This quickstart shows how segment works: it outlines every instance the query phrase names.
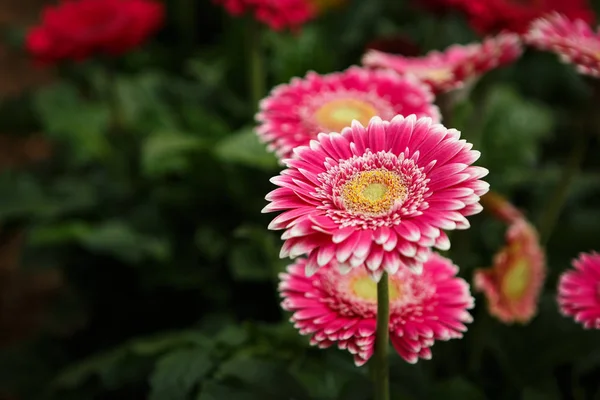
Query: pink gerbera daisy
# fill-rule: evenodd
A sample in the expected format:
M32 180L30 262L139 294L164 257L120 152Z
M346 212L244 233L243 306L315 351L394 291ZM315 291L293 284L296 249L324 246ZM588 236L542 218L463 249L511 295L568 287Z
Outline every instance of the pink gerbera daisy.
M532 319L537 310L537 304L543 285L545 277L545 258L544 253L539 244L537 233L533 227L523 218L513 223L509 228L506 235L507 245L494 257L494 267L487 269L477 270L474 275L474 285L476 290L483 291L487 297L489 312L505 323L511 323L516 322L525 323Z
M561 276L558 288L558 300L561 311L565 315L574 317L576 321L583 324L586 329L593 328L600 329L600 254L593 252L589 254L582 253L579 258L573 261L574 270L568 271Z
M487 38L483 42L464 45L452 45L443 52L432 51L421 57L407 57L382 52L375 50L369 50L364 56L362 62L365 66L375 68L390 69L402 75L412 75L425 82L436 92L444 92L461 87L468 80L477 77L490 70L510 63L517 59L522 53L522 46L518 35L505 33L491 38Z
M269 229L284 229L281 257L296 257L307 253L307 275L314 272L334 259L342 270L365 266L377 281L385 270L394 275L400 267L413 267L418 269L429 256L431 247L446 250L450 247L448 236L441 230L466 229L470 225L465 217L482 211L478 200L488 189L489 185L479 179L487 174L487 169L470 165L481 156L464 140L459 140L460 132L435 123L428 117L418 119L412 115L407 117L397 116L387 123L378 117L373 117L366 128L357 121L340 133L321 134L308 145L294 149L295 157L283 161L288 167L270 181L281 187L266 195L270 202L262 212L285 211L271 222Z
M347 350L353 354L356 365L361 366L373 355L375 338L377 309L377 286L369 277L364 268L355 269L347 274L341 274L337 268L327 265L311 277L306 277L304 272L306 260L301 259L287 268L287 273L280 275L281 280L279 289L283 298L282 308L294 312L291 320L303 335L311 335L311 344L326 348L337 342L338 348ZM397 352L409 363L416 363L419 358L431 359L431 348L436 340L447 340L460 337L467 329L464 324L473 321L467 310L473 308L474 300L470 295L468 283L456 276L458 269L450 260L434 253L424 265L422 275L417 275L406 268L389 277L390 316L389 323L390 339Z
M555 13L545 18L541 18L533 22L529 31L525 37L527 43L539 49L550 51L557 53L563 62L574 64L579 72L583 74L595 77L600 77L600 32L592 29L588 23L582 20L571 20L560 14Z
M419 117L429 116L439 123L440 115L438 108L433 104L434 96L427 87L415 79L401 77L392 72L367 70L352 66L347 71L321 75L310 71L305 78L294 78L290 83L278 86L260 104L260 110L257 116L258 125L257 132L261 139L269 144L269 149L276 152L281 159L293 156L292 150L296 147L306 145L320 133L338 132L350 125L354 118L365 125L374 115L388 121L398 114L405 115L415 114Z
M297 29L316 15L316 9L310 0L215 0L217 4L222 4L229 13L235 16L238 16L247 12L251 12L257 20L267 25L272 29L277 31L288 28L293 30Z

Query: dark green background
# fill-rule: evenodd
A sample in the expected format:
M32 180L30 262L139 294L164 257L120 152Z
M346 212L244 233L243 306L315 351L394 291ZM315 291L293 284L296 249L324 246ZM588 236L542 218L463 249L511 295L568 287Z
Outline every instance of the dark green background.
M259 214L279 166L252 134L254 106L249 101L244 20L233 19L207 0L169 0L167 26L146 46L117 60L98 60L60 67L63 79L4 103L0 106L0 133L21 137L39 131L55 145L52 159L44 163L0 170L0 224L6 237L22 229L27 234L19 265L25 273L55 268L65 274L66 286L48 305L40 328L0 348L0 392L15 395L7 399L292 400L368 400L371 390L366 368L355 368L348 353L310 348L305 337L298 336L279 307L276 276L288 262L278 259L280 236L265 229L272 216ZM478 163L488 168L491 187L509 198L537 223L578 135L587 135L584 169L575 177L564 209L548 244L548 279L538 315L528 326L504 326L487 315L483 298L478 295L475 319L464 339L434 345L432 360L408 366L395 353L391 356L392 399L496 399L511 400L600 399L600 333L585 330L558 312L554 296L557 277L580 251L600 250L600 125L588 117L598 109L588 82L553 55L528 50L517 64L485 75L470 97L457 105L451 122L484 154ZM306 26L298 36L265 32L263 43L270 87L311 70L327 73L358 63L367 43L384 35L407 34L423 51L478 39L459 15L435 16L409 7L404 1L356 0ZM493 254L503 243L504 226L484 214L471 218L472 230L453 233L450 256L461 268L461 275L470 281L474 268L490 265Z

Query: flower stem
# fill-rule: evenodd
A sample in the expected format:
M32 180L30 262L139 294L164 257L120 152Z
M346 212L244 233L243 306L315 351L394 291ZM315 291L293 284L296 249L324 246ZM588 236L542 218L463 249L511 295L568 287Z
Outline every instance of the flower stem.
M249 81L252 105L255 110L258 108L258 104L265 94L266 80L263 60L261 27L258 22L253 19L248 19L248 35L247 35L249 54Z
M562 209L565 205L572 182L580 170L585 153L587 140L587 135L583 132L578 132L575 143L570 153L569 158L564 168L561 178L550 199L543 210L540 220L539 225L540 238L542 245L546 245L550 238L560 215Z
M373 372L375 395L374 400L390 400L389 385L388 345L389 343L389 299L388 276L385 271L377 285L377 317L376 334L375 351L373 363Z

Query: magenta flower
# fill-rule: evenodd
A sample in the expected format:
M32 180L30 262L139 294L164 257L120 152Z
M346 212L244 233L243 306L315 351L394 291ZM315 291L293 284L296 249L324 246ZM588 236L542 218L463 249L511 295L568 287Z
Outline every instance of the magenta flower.
M567 271L561 276L558 288L558 300L561 311L564 315L574 317L575 321L582 323L585 328L600 329L600 254L593 252L588 254L582 253L579 258L573 261L574 270Z
M281 238L285 240L280 256L293 258L305 254L309 256L306 265L309 276L322 266L334 261L342 271L365 266L375 280L379 280L384 271L394 274L402 267L420 268L429 256L431 247L446 250L451 246L448 237L442 230L467 229L470 225L465 217L481 211L480 196L487 192L489 185L479 179L489 172L484 168L470 165L481 156L464 140L459 140L460 132L435 123L428 117L418 119L413 115L407 117L397 116L388 123L375 116L365 128L355 120L350 128L344 128L341 133L321 134L307 146L294 148L295 158L284 160L287 168L270 180L280 187L267 195L268 204L262 212L285 211L271 222L269 229L285 230Z
M376 285L363 268L354 269L347 274L341 274L338 269L328 264L311 277L306 277L304 272L306 260L301 259L287 268L287 273L280 275L281 280L279 289L283 298L282 308L294 312L291 320L302 335L311 335L310 344L325 348L337 343L338 348L348 350L354 357L356 366L364 365L373 353L376 327L377 301ZM418 275L407 269L402 269L389 277L390 319L389 327L391 343L401 357L410 363L416 363L419 358L432 359L431 348L436 340L447 340L460 337L467 329L465 324L473 320L467 310L473 307L474 301L470 294L468 284L462 279L455 277L459 269L449 260L434 253L424 265L422 274Z
M440 115L438 108L433 104L434 96L426 86L414 79L401 77L391 72L366 70L356 67L352 67L345 71L326 75L309 72L305 78L295 78L289 83L274 88L270 95L261 102L257 120L259 124L257 131L260 138L269 144L269 149L275 152L281 158L290 158L295 147L306 145L320 133L338 132L350 125L353 118L366 125L374 115L388 121L398 114L405 115L415 114L419 117L429 116L439 123Z
M504 323L527 323L536 315L538 302L543 286L546 273L545 256L540 244L536 230L524 219L519 219L511 224L506 234L506 246L497 253L494 258L494 264L492 268L476 270L474 276L474 286L476 290L481 291L486 295L489 312Z
M218 4L222 4L225 9L233 16L239 16L248 12L252 13L255 19L265 24L275 31L286 29L296 30L314 17L317 11L313 4L308 0L213 0Z
M452 45L442 52L432 51L421 57L405 57L400 55L390 54L375 50L369 50L364 56L362 62L364 66L374 68L392 70L401 75L410 75L418 78L430 86L433 91L437 93L449 91L461 87L469 80L477 77L490 70L509 64L519 58L522 53L522 46L518 35L514 34L503 33L486 39L482 42L465 45Z
M588 23L582 20L570 20L560 13L555 13L547 17L534 21L525 37L527 43L539 49L549 51L556 53L562 62L574 64L579 73L595 77L600 77L600 32L593 30Z

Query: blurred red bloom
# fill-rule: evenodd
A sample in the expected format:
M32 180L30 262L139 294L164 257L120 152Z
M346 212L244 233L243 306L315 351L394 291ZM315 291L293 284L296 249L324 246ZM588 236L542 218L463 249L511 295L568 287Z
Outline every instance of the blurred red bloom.
M120 55L138 46L162 24L164 16L164 9L162 4L153 0L63 0L59 5L46 7L43 13L41 23L30 30L27 36L27 49L39 62L50 63L66 59L77 60L82 60L96 53L111 55Z
M596 18L587 0L470 0L452 0L450 3L454 3L466 13L473 28L481 34L495 33L504 30L520 33L526 32L531 22L536 19L545 15L556 11L571 19L581 19L589 23Z
M256 20L267 25L272 29L278 31L288 28L292 30L296 30L316 15L317 11L317 7L310 0L214 0L217 4L221 4L229 13L235 16L241 15L247 12L251 12Z

